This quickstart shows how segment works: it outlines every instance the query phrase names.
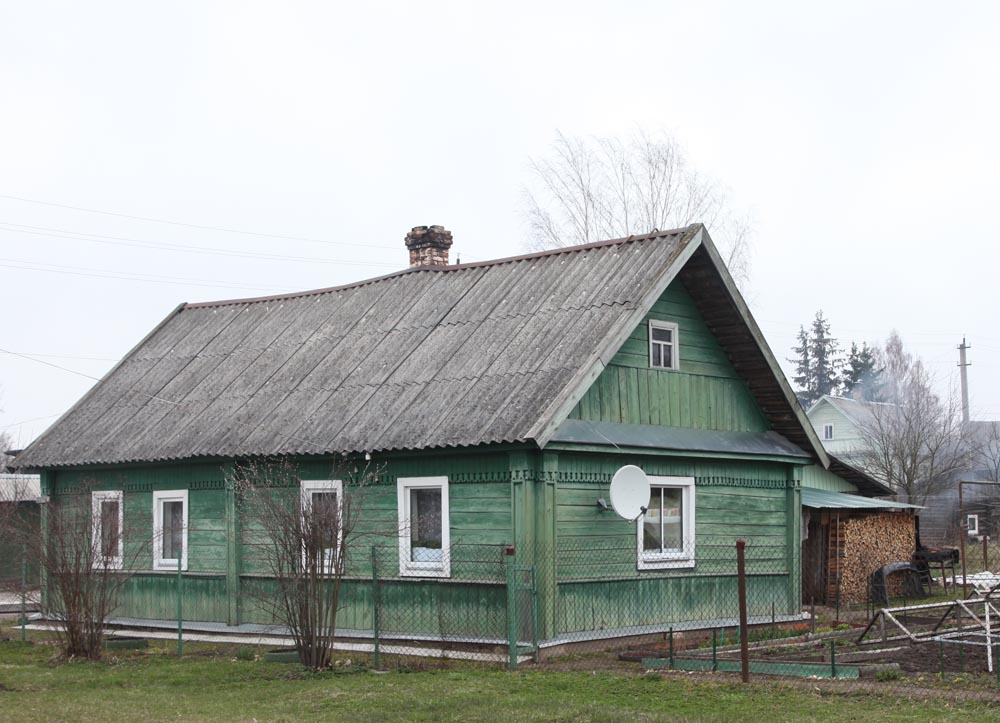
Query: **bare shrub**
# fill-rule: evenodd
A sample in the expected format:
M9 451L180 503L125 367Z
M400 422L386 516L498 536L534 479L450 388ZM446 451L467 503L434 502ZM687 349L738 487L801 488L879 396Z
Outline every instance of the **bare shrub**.
M0 520L0 534L13 543L24 547L29 557L29 564L37 565L42 578L42 611L55 625L54 629L64 654L68 657L100 658L108 619L118 607L121 592L128 580L137 555L142 554L142 548L125 546L125 521L121 496L102 496L103 491L96 489L94 481L85 481L71 489L64 489L48 501L43 500L40 526L24 516L5 514Z
M370 461L341 460L334 464L328 480L321 482L303 480L296 466L287 459L248 462L237 465L231 479L237 494L247 542L274 585L259 584L256 596L261 606L274 620L287 626L297 648L301 664L314 670L328 667L332 661L341 584L354 538L365 489L377 479L377 473Z

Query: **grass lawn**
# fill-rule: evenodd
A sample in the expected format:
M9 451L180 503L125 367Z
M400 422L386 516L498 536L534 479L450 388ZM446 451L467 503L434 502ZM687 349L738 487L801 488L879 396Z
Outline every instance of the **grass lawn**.
M791 687L763 681L743 687L728 676L717 681L694 680L675 674L665 676L610 672L526 670L513 674L501 670L473 668L380 673L363 670L340 670L319 674L307 673L297 666L235 658L233 649L188 645L189 655L179 661L165 644L142 651L129 651L101 662L52 662L52 646L0 641L0 721L93 720L97 721L224 720L337 720L490 721L494 723L527 720L568 721L671 720L769 721L940 721L997 720L1000 708L984 702L953 703L941 698L919 701L884 694L823 694L807 686Z

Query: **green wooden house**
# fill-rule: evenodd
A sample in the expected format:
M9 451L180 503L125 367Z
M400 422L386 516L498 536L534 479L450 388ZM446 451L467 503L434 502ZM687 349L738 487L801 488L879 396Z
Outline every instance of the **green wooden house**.
M304 494L347 494L342 480L329 479L333 454L369 454L380 470L379 483L366 491L361 523L382 538L375 555L354 548L348 561L339 626L363 638L374 627L373 572L378 576L381 624L402 636L499 640L514 617L519 635L546 647L577 640L661 632L671 625L732 619L735 609L734 540L751 540L750 614L797 617L801 609L801 490L804 467L831 464L703 226L696 226L481 263L447 265L451 234L438 226L416 228L406 237L412 266L400 272L339 287L271 297L180 305L16 461L19 468L41 472L43 495L57 496L86 480L95 481L110 524L123 518L143 521L144 536L122 544L145 545L149 555L131 581L120 614L131 618L168 619L174 614L177 564L184 573L186 619L234 626L268 622L247 592L266 575L252 554L228 474L239 461L279 456L297 464ZM626 463L640 466L653 481L649 511L635 523L606 510L610 477Z

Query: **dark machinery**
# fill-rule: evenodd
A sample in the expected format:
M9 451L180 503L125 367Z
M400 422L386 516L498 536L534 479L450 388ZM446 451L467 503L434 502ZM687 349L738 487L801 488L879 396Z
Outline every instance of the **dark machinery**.
M916 525L916 549L912 557L912 563L920 573L922 581L929 587L932 581L932 566L940 570L945 589L947 589L947 578L945 574L946 569L950 569L953 580L955 575L955 565L960 562L960 553L958 549L950 548L927 547L922 544L920 537L920 521L918 516L915 521Z

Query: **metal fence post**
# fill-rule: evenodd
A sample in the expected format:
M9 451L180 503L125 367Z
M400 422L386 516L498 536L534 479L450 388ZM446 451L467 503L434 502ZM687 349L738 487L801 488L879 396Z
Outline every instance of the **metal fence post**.
M27 545L22 543L21 587L21 641L26 642L26 602L27 580Z
M745 541L741 539L736 541L738 589L739 605L739 632L742 679L744 683L749 683L748 618L746 587Z
M715 672L718 670L717 665L717 629L713 628L712 631L712 671Z
M380 632L379 628L380 622L380 592L377 565L377 548L374 544L371 549L372 567L373 633L374 655L374 667L380 670Z
M674 666L674 630L672 625L669 630L669 652L670 668L672 669Z
M831 660L831 677L835 679L837 677L836 658L836 640L830 640Z
M506 578L507 592L507 630L509 654L509 668L512 672L517 669L517 622L516 599L515 559L512 553L512 548L508 548L507 553Z
M178 627L177 648L177 654L178 658L182 657L183 649L182 633L183 627L182 619L183 607L183 579L182 575L183 561L183 550L184 546L183 539L178 547L177 558L177 623Z

